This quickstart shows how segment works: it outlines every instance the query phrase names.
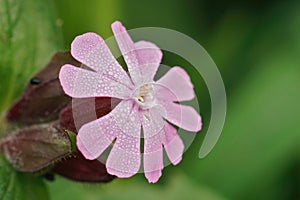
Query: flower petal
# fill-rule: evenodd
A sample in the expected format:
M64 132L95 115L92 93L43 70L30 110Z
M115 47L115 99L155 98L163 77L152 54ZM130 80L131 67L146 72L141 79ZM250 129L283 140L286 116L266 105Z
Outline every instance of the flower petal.
M162 173L161 172L164 167L163 164L163 156L161 135L161 131L155 135L151 137L146 137L145 135L144 142L144 170L145 176L151 184L157 182L160 177Z
M135 102L128 100L127 101L120 102L124 104L123 108L118 110L112 117L113 121L115 122L112 128L117 131L117 139L111 151L107 160L106 166L109 173L117 176L121 178L129 177L137 173L140 167L140 155L141 157L140 148L141 124L138 106L135 106Z
M153 80L153 78L161 61L162 53L160 49L155 45L149 42L142 41L134 43L124 27L120 22L117 21L112 24L112 29L121 52L127 65L131 78L135 84L139 84L148 82Z
M172 126L170 124L166 123L164 128L164 132L165 136L163 143L164 147L169 158L169 159L173 165L176 165L181 161L184 149L184 145L181 139L178 134L176 129Z
M160 132L150 137L145 136L144 141L145 141L144 148L144 172L146 177L151 184L157 182L162 174L162 171L164 167L163 162L163 158L162 145L163 145L170 160L173 165L177 165L181 161L184 149L184 145L175 128L166 122L165 122L164 127Z
M166 111L163 106L159 105L157 105L148 110L145 110L143 113L143 119L142 123L144 135L145 138L149 138L156 134L160 133L164 126L164 120L162 116L164 116L166 115Z
M143 83L152 82L162 59L162 53L160 49L154 44L150 42L144 41L140 41L134 44L135 47L135 51L138 63L138 69L136 69L140 71L141 80L139 80Z
M139 108L135 103L133 100L123 100L118 106L118 110L114 109L111 115L110 116L114 123L112 128L117 130L119 129L123 132L118 135L120 138L124 135L132 136L133 137L141 139L140 138L141 126L140 113Z
M121 108L125 105L121 102L113 111L103 117L88 123L82 126L79 131L77 137L77 146L78 148L84 156L86 158L90 160L93 160L99 157L105 150L113 141L116 137L117 133L115 132L119 130L114 130L114 121L111 116L112 115L119 110L124 110Z
M71 45L71 53L74 58L99 73L104 75L100 77L105 76L110 77L116 81L128 86L132 86L130 79L125 71L117 61L112 54L107 46L105 42L100 36L95 33L86 33L82 35L77 36L73 41Z
M146 172L145 171L145 176L147 179L149 183L156 183L162 175L162 170L156 170L158 171Z
M186 101L191 100L193 99L195 95L194 94L193 85L188 75L182 68L178 67L173 67L161 78L160 78L156 83L165 87L159 87L162 89L159 93L163 94L165 95L160 96L165 98L165 100L174 101ZM170 92L166 91L166 88L170 90ZM174 95L167 95L165 94L170 94L172 93Z
M123 145L131 144L135 144L136 140L134 139L138 138L138 144L140 137L140 130L141 124L139 121L138 116L137 109L132 109L133 102L129 100L125 101L122 101L108 114L96 120L86 124L80 128L77 137L77 144L78 148L84 156L88 159L95 159L99 157L103 152L112 142L117 137L117 143L126 143ZM124 137L131 137L132 141L127 140L123 141L122 138Z
M174 103L162 103L165 108L167 112L165 116L164 117L170 122L185 130L193 132L197 132L201 130L202 126L202 123L200 115L197 112L193 107Z
M80 151L84 156L86 159L93 160L98 158L108 147L112 142L114 140L114 136L113 135L109 135L111 130L110 126L109 128L110 123L104 123L108 119L104 117L86 124L85 125L81 127L77 136L77 146Z
M162 117L164 113L162 106L156 106L146 111L144 111L143 116L143 122L142 122L144 137L144 172L146 177L151 184L157 182L162 173L161 172L164 167L163 164L162 138L161 137L165 123Z
M126 135L127 134L123 134L118 137L110 153L106 163L106 167L109 174L114 175L115 175L120 178L127 178L132 176L137 173L140 167L141 158L140 160L141 155L140 150L140 138Z
M96 97L113 97L123 99L128 97L131 93L131 89L125 85L109 77L90 71L67 64L60 69L59 78L64 91L68 95L75 98Z

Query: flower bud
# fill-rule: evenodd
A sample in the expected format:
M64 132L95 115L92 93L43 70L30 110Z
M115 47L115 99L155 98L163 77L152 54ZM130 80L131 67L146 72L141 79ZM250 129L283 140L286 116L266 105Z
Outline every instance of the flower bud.
M76 66L80 66L80 63L73 59L69 52L59 52L54 55L51 60L46 66L46 67L32 77L27 86L23 94L15 104L9 110L6 117L9 122L25 124L32 124L44 122L57 119L60 112L71 100L71 98L65 95L60 85L58 78L58 74L61 66L67 63L71 63Z
M71 142L68 136L64 130L57 127L53 124L34 125L17 131L12 133L9 137L5 138L2 142L2 148L7 159L12 165L16 170L24 172L38 172L46 168L51 167L55 163L65 157L71 153Z

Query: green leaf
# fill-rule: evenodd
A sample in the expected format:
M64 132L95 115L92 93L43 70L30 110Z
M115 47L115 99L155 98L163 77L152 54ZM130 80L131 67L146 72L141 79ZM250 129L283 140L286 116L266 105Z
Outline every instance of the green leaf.
M0 115L16 98L21 92L28 81L31 75L39 69L43 67L53 54L56 51L60 48L61 43L61 36L58 28L55 24L56 20L54 15L52 1L48 0L39 1L37 0L0 0L0 73L0 96L2 97L0 100Z
M43 181L42 178L33 176L28 174L20 173L14 170L4 158L4 157L0 155L0 199L3 200L47 200L49 199L47 190Z

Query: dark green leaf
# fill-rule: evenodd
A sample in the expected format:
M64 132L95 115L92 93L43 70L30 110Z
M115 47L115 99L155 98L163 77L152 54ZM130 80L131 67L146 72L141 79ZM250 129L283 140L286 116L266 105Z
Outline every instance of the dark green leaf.
M0 199L3 200L47 200L49 199L47 190L43 181L42 178L18 172L16 172L4 158L4 156L0 155Z

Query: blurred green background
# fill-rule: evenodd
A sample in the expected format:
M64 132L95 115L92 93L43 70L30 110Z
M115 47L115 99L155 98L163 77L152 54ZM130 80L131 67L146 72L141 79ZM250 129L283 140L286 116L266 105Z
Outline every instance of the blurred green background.
M127 0L53 0L39 1L30 0L31 4L24 10L28 13L22 18L24 27L19 27L19 41L27 41L28 45L21 43L14 47L7 46L6 36L1 35L2 42L0 48L1 77L0 88L2 100L0 112L5 110L21 92L29 77L45 64L56 50L70 49L70 45L75 36L90 31L99 33L105 39L112 35L110 24L116 20L120 20L129 29L149 26L170 28L188 35L198 41L209 53L219 68L225 84L228 100L228 110L226 122L221 138L212 152L202 160L198 159L198 153L209 123L210 111L210 101L207 89L201 77L192 76L200 103L204 124L204 130L199 132L194 142L185 154L181 163L177 167L170 166L164 169L162 179L156 185L148 184L142 173L129 179L119 179L107 184L91 185L72 182L59 177L53 182L47 182L51 199L56 200L71 199L75 200L114 199L190 199L217 200L221 199L246 200L293 200L300 199L300 56L300 1L294 0L283 1L235 0L226 1L208 0ZM180 65L188 69L188 63L184 60L166 52L163 63L170 65ZM27 58L18 55L35 55L34 59L24 62ZM2 7L0 7L1 16L5 14ZM7 31L3 25L0 32ZM62 41L60 37L60 28L62 32ZM29 53L27 49L36 50ZM9 0L0 0L4 3ZM12 62L11 56L15 56Z

